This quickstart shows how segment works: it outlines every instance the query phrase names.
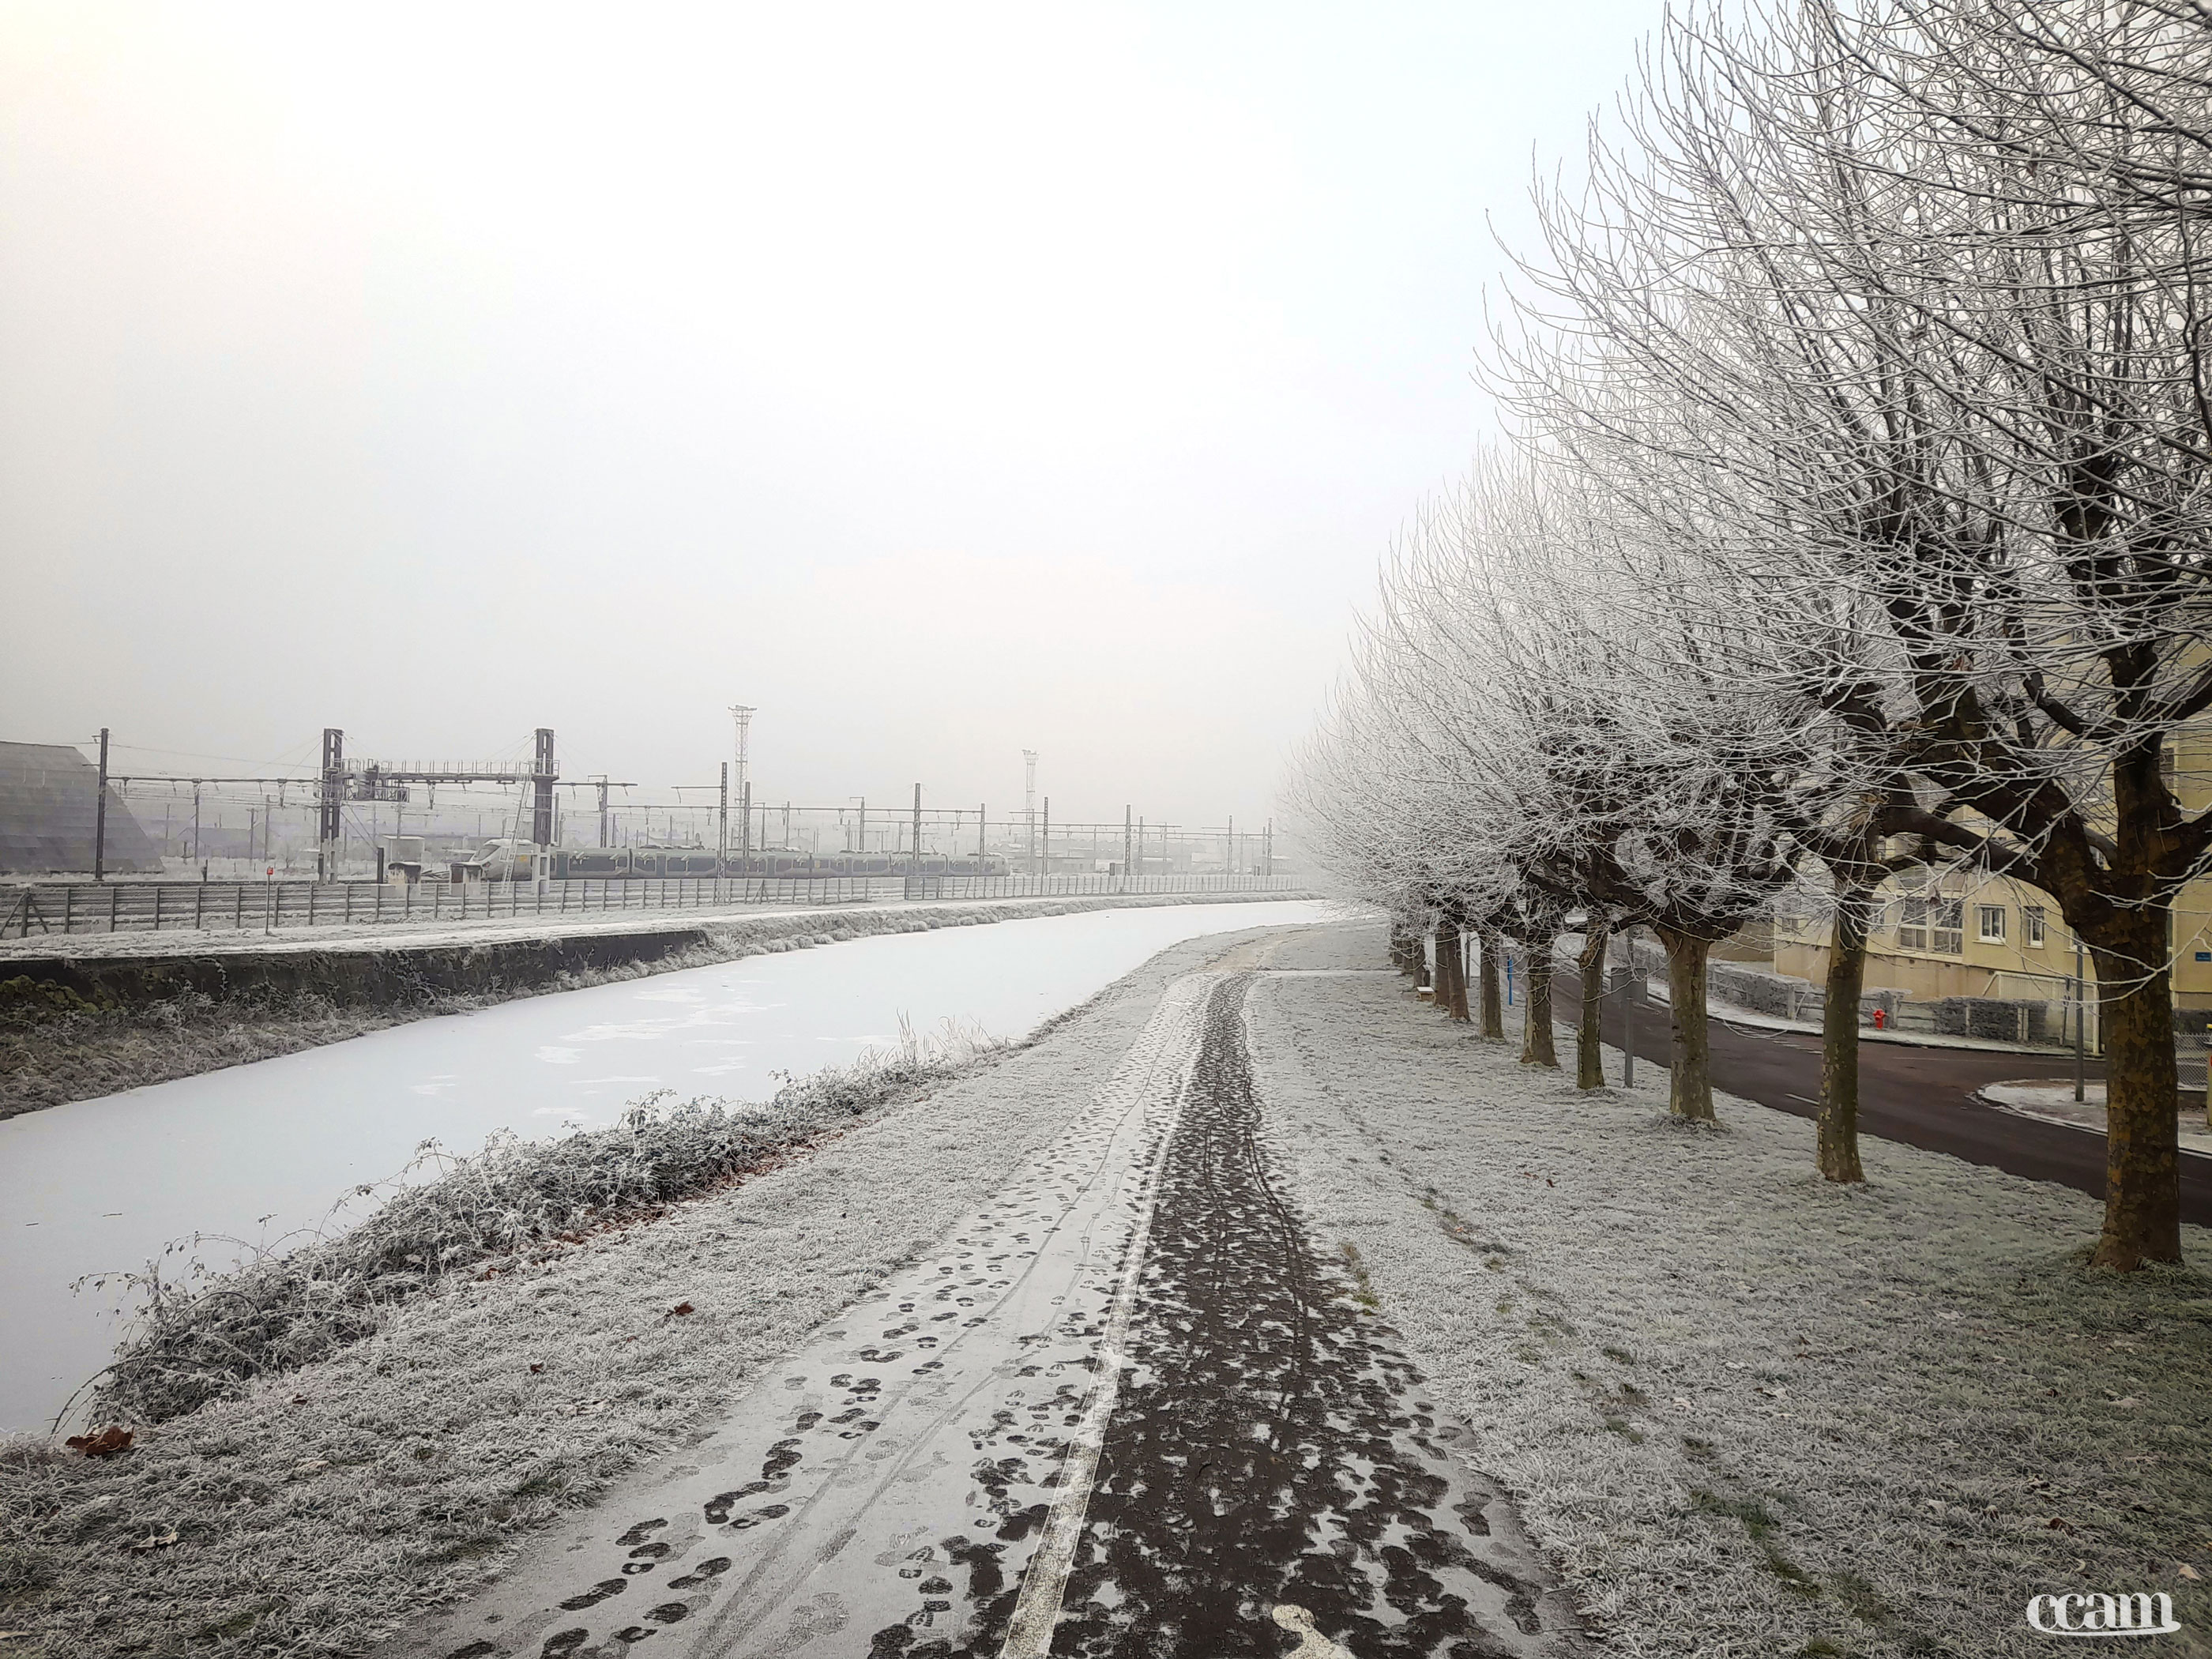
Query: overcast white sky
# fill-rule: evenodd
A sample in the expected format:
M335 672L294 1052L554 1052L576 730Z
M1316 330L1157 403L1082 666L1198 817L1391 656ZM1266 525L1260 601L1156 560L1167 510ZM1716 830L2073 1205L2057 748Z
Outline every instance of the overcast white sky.
M935 805L1017 804L1023 746L1039 748L1055 816L1258 821L1338 662L1346 622L1400 519L1464 458L1490 418L1468 374L1498 261L1488 223L1518 235L1532 163L1578 152L1584 117L1620 84L1661 0L1376 5L592 7L100 5L0 8L0 738L70 742L111 726L134 767L189 770L193 755L307 760L326 723L364 756L489 756L550 724L568 775L709 782L729 747L728 702L757 703L754 771L765 797L894 796L920 780Z

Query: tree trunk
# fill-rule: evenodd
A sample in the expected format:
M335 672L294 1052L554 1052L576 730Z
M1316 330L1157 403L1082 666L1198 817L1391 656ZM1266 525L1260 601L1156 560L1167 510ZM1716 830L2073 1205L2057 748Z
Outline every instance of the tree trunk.
M1654 927L1668 956L1672 1037L1669 1107L1674 1117L1693 1121L1714 1121L1710 1070L1706 971L1711 942L1661 927Z
M1547 938L1535 941L1523 941L1527 945L1527 1010L1522 1062L1556 1068L1559 1065L1554 1042L1552 989L1553 982L1552 959L1553 939Z
M1410 977L1415 973L1411 930L1395 920L1390 924L1389 951L1391 963L1398 972Z
M1410 925L1401 925L1397 933L1395 945L1396 964L1401 973L1418 984L1421 978L1424 956L1423 936L1420 930Z
M1479 998L1482 1038L1502 1042L1504 1037L1502 992L1499 969L1502 949L1502 937L1495 927L1483 927L1477 929L1480 951L1479 977Z
M1835 1182L1860 1182L1864 1179L1857 1144L1859 1045L1858 1019L1873 887L1838 882L1834 890L1835 911L1826 985L1822 1036L1822 1095L1817 1125L1817 1161L1823 1177Z
M1416 990L1430 987L1433 984L1428 957L1425 932L1414 935L1412 943L1414 982Z
M1466 971L1466 940L1464 933L1456 922L1449 922L1439 932L1440 942L1448 951L1449 959L1448 1010L1450 1018L1456 1023L1468 1023L1470 1018Z
M1611 926L1592 916L1578 959L1582 1009L1577 1040L1577 1088L1586 1091L1604 1087L1601 1050L1605 955L1612 935Z
M2107 1085L2107 1187L2106 1216L2092 1265L2130 1272L2148 1261L2180 1261L2177 1078L2173 1042L2171 984L2165 949L2167 906L2147 904L2111 912L2094 928L2075 926L2095 959Z

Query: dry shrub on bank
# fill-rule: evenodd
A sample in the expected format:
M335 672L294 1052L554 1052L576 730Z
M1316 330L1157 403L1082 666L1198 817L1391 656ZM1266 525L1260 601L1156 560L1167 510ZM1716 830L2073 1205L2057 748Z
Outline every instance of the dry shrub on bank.
M389 1194L367 1218L331 1236L332 1224L289 1249L200 1236L170 1248L189 1264L172 1277L156 1262L118 1281L143 1304L96 1394L99 1415L149 1424L168 1420L240 1389L253 1378L297 1369L372 1334L391 1310L459 1273L490 1273L502 1259L653 1215L666 1206L767 1166L792 1151L1002 1048L978 1030L947 1025L940 1034L922 1037L902 1024L899 1045L784 1084L766 1105L732 1105L717 1099L672 1103L665 1091L633 1104L613 1127L536 1142L501 1131L473 1156L457 1157L427 1141L409 1169L387 1184L356 1188L348 1200ZM211 1243L244 1253L243 1266L211 1271L197 1252Z

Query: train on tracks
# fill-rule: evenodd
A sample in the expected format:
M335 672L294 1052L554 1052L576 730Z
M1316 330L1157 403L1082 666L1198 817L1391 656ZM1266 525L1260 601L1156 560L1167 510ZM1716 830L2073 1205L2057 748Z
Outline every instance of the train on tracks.
M817 854L789 848L765 848L745 854L720 854L709 847L643 845L611 848L547 849L545 877L554 881L591 880L757 878L817 879L910 875L1002 876L1009 873L1008 860L999 854L923 854L918 864L907 854L879 852ZM473 867L476 879L489 882L537 879L538 851L529 842L502 839L488 842L463 867Z

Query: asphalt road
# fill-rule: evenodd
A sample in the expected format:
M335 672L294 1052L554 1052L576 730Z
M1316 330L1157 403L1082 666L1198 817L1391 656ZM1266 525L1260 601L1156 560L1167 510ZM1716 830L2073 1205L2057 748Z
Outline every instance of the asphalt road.
M1990 1108L1971 1098L1977 1090L2001 1080L2072 1079L2071 1056L2043 1056L1867 1042L1861 1045L1860 1132L1948 1154L2026 1177L2063 1184L2101 1200L2106 1186L2105 1144L2099 1135ZM1715 1087L1808 1119L1818 1115L1821 1056L1818 1036L1728 1025L1716 1018L1710 1036ZM2181 1214L2186 1222L2212 1225L2212 1160L2185 1155L2181 1159ZM1635 1048L1640 1062L1665 1067L1670 1038L1668 1008L1649 1002L1637 1013ZM1557 981L1554 1011L1565 1021L1579 1018L1578 977L1563 971ZM1624 1036L1623 1010L1609 997L1604 1027L1606 1040L1618 1047ZM2101 1061L2087 1062L2088 1079L2103 1081ZM1563 1063L1573 1063L1563 1043Z

